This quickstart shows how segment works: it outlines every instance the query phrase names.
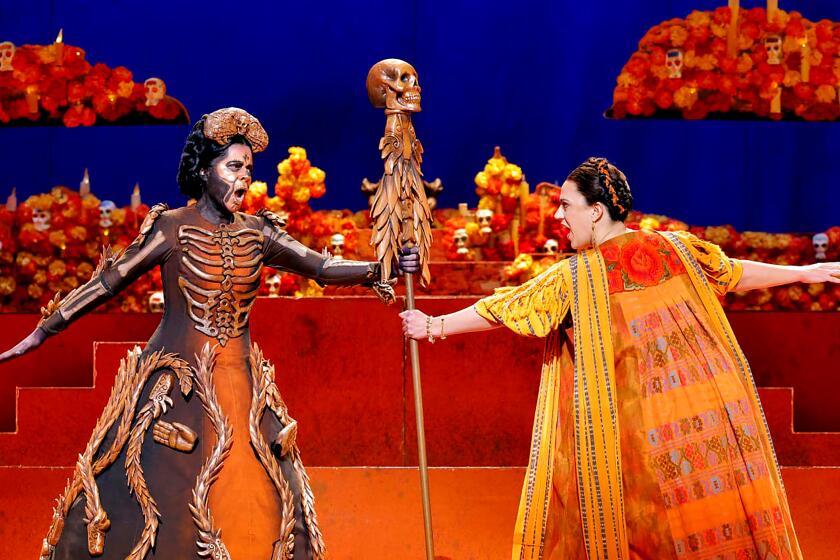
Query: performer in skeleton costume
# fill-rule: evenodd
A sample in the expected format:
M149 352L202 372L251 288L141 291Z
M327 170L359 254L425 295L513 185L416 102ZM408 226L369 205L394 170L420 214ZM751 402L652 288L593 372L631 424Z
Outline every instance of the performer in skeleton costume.
M263 265L294 272L324 284L366 284L384 299L394 298L391 286L380 279L379 264L333 259L304 247L283 231L284 220L266 210L254 216L238 212L251 180L253 153L264 150L269 138L258 120L239 108L225 108L204 116L190 132L181 158L178 180L182 193L197 200L197 205L170 210L163 203L152 208L134 242L120 255L105 253L91 280L44 310L44 317L32 334L0 357L0 361L25 353L112 297L153 266L160 266L166 303L162 321L142 352L138 347L123 360L110 397L66 487L58 499L53 519L43 543L41 560L75 560L89 555L110 559L176 558L249 559L322 559L325 554L308 479L295 442L297 425L289 415L274 380L274 368L250 340L248 318L257 294ZM416 253L400 257L400 269L411 272L419 271Z

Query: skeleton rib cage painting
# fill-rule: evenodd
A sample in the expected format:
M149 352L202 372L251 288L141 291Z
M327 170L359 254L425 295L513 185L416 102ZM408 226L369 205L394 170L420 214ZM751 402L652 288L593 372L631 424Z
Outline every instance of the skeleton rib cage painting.
M285 233L283 219L265 210L254 216L238 212L251 180L252 153L264 150L269 138L257 119L239 108L225 108L200 118L187 138L178 175L180 190L198 204L170 210L163 204L152 207L133 243L117 256L106 249L90 281L49 306L37 328L0 360L27 352L113 296L149 269L160 265L165 299L163 319L144 349L135 348L122 361L110 396L65 488L59 496L41 550L41 560L67 560L97 556L108 559L180 558L243 559L321 559L326 554L309 483L296 443L297 428L274 381L274 368L250 339L248 319L257 294L263 265L293 272L326 284L371 286L382 299L393 298L391 286L380 278L380 264L337 259L308 249Z

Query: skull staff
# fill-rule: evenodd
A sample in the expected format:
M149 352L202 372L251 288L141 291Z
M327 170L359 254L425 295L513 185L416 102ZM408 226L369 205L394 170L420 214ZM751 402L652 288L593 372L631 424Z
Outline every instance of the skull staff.
M428 260L431 244L431 212L426 198L421 169L423 148L416 136L411 120L411 113L420 112L420 87L416 70L409 63L396 59L386 59L375 64L369 71L366 84L369 100L375 108L384 108L387 117L384 135L380 140L379 147L384 164L384 174L373 197L371 216L373 231L371 241L381 265L382 282L387 280L402 247L419 254L422 285L428 285L430 278ZM420 477L423 506L426 552L427 560L433 560L434 554L423 414L418 345L412 338L409 343L414 391ZM406 272L407 310L414 310L414 294L413 273Z

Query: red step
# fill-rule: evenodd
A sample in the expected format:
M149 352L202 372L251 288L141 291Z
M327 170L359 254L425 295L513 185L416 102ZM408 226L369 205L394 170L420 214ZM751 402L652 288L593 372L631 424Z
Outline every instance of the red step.
M418 474L416 469L351 467L341 468L309 468L319 519L331 558L336 560L355 559L375 560L419 559L424 557L424 539ZM517 505L525 468L485 468L435 468L429 472L436 560L509 560ZM72 471L68 468L0 468L0 541L3 558L35 558L50 519L53 501ZM840 493L832 490L840 487L840 468L793 468L783 468L783 476L795 526L804 557L810 560L835 560L840 546L840 532L831 529L840 515Z

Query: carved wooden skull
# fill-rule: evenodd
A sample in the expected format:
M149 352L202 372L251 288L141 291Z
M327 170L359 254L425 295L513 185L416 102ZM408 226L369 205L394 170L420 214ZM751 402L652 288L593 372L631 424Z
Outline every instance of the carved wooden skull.
M407 112L420 112L421 93L417 71L408 63L397 59L385 59L375 64L369 71L366 84L369 99L374 107Z
M144 82L146 101L145 106L155 106L165 97L166 91L165 83L160 78L149 78Z
M779 65L782 61L782 40L780 36L776 35L769 35L764 39L764 44L767 55L767 63L771 65Z
M829 245L829 238L827 234L823 233L818 233L812 237L812 242L815 253L816 260L825 260L827 257L827 252Z
M494 213L491 209L478 209L476 213L476 218L477 222L480 227L480 231L482 234L486 235L492 232L491 223Z
M672 49L666 52L666 64L669 74L669 78L681 78L684 60L683 53L681 49Z
M467 246L468 236L467 232L465 228L456 229L453 235L453 240L457 248L457 254L462 255L468 254L469 250Z
M162 291L156 291L152 292L149 298L148 303L149 310L154 313L162 313L164 310L164 295Z
M559 244L557 240L553 239L548 239L545 243L543 247L546 253L550 255L554 255L558 254L559 250Z
M109 228L113 225L112 216L113 211L117 208L114 202L109 200L105 200L100 203L100 216L99 223L100 227L105 228Z
M272 274L266 278L265 283L268 288L269 292L269 297L279 297L279 293L281 285L282 280L280 274Z
M330 250L333 255L333 260L339 260L343 259L343 255L345 248L345 235L337 233L330 237Z
M13 67L12 63L16 50L15 45L8 41L0 43L0 71L12 71Z
M32 216L32 222L36 231L42 232L50 229L51 215L50 210L34 208Z

